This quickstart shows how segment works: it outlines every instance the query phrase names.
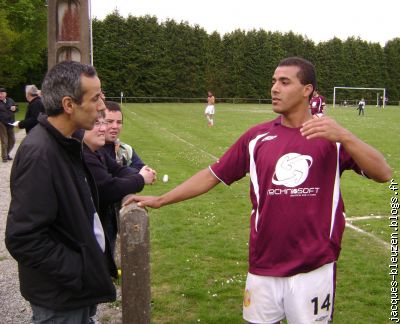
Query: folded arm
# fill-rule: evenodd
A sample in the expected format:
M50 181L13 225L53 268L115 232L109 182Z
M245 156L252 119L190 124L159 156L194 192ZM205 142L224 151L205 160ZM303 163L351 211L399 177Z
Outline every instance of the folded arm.
M392 174L392 170L381 153L374 148L358 138L348 130L341 126L331 118L325 116L321 118L315 117L302 125L301 132L307 139L323 138L333 142L337 142L341 143L346 151L353 159L363 172L370 178L378 182L385 182L391 179Z

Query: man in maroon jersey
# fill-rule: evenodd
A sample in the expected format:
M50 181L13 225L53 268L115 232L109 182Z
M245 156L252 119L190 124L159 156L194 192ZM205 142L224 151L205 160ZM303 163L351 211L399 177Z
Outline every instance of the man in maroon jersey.
M381 153L358 138L329 117L309 114L309 100L316 86L315 68L311 63L301 58L293 57L282 60L274 72L271 91L273 110L280 115L275 119L255 126L243 134L216 163L198 173L164 195L157 197L135 196L128 202L137 201L139 206L156 208L188 199L203 194L221 182L229 185L250 173L250 198L252 206L249 251L249 268L243 305L243 318L250 323L278 323L285 318L291 323L327 323L331 316L333 307L335 263L339 256L341 240L345 225L344 206L340 191L340 174L348 168L379 182L387 182L391 176L391 170Z
M313 96L310 101L310 106L311 114L314 115L319 114L323 114L323 113L325 106L325 99L324 97L320 95L318 90L314 90L313 95Z

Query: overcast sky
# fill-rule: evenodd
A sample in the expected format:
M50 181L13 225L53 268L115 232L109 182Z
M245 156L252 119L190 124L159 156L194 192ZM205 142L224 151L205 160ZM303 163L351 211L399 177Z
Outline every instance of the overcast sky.
M265 0L247 0L243 1L233 0L117 0L110 1L99 0L91 0L92 16L102 19L116 8L122 16L126 17L130 14L134 16L142 16L147 14L158 18L159 23L168 19L173 19L177 22L186 21L192 26L196 24L204 28L209 34L217 30L221 35L239 29L245 30L258 29L263 29L267 31L293 32L304 36L316 42L329 40L336 36L344 41L349 36L354 36L370 42L379 42L383 47L387 41L400 36L400 0L359 1L355 0L310 0L306 1L292 0L269 1Z

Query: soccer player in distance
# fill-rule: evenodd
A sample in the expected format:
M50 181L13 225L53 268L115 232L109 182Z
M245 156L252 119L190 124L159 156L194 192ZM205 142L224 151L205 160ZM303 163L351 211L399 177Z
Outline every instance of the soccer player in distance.
M250 323L278 323L285 318L290 323L327 323L332 315L335 282L335 265L339 256L342 235L345 227L344 206L339 187L340 177L343 171L349 169L378 182L389 181L392 172L383 155L329 117L311 116L309 108L309 101L316 86L315 68L309 61L292 56L280 62L273 75L271 92L273 110L280 115L276 119L259 124L245 132L216 163L196 174L169 192L160 196L134 196L125 203L136 201L142 207L158 208L203 194L221 182L228 185L250 173L250 198L252 206L249 251L249 267L243 304L243 318Z
M318 90L314 90L313 95L313 96L310 101L310 106L311 114L314 115L319 114L323 114L323 112L325 105L325 101L323 97L321 96L320 95Z
M208 91L207 104L205 111L205 115L207 119L208 123L208 126L213 126L214 124L215 105L215 98L212 92L210 91Z

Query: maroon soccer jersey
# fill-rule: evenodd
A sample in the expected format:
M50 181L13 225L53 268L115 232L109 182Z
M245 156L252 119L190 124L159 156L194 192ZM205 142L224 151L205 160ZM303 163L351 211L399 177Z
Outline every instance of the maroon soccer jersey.
M218 179L228 185L250 173L250 197L252 205L249 253L249 272L257 275L280 276L289 276L313 270L327 263L337 260L340 250L341 240L345 225L344 208L339 186L341 173L346 169L352 169L361 174L360 169L341 146L323 139L308 140L300 134L299 128L289 128L282 125L280 117L272 121L255 126L242 135L238 140L210 169Z
M312 97L310 101L310 106L312 116L313 115L319 113L323 113L323 98L320 96L316 97Z

